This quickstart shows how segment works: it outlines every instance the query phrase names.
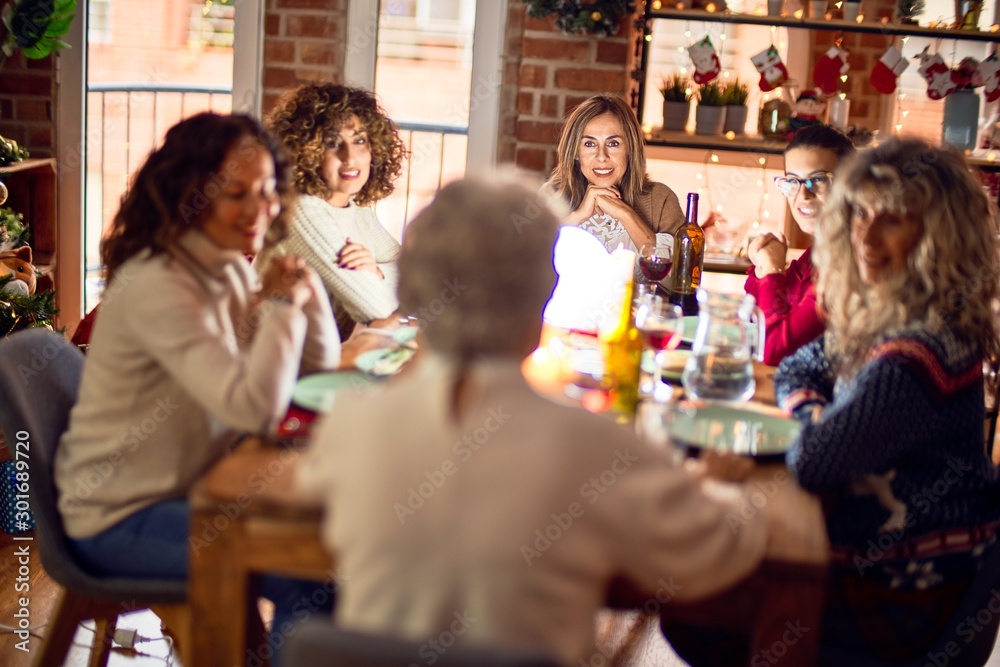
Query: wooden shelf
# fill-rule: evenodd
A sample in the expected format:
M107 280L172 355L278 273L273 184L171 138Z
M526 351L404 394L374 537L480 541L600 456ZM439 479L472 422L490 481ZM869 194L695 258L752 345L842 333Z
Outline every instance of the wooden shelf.
M32 252L34 265L43 275L39 280L39 287L43 289L54 285L57 260L58 239L57 188L56 158L41 158L24 160L0 167L0 179L9 189L9 197L4 206L22 214L28 227L28 237Z
M778 155L782 154L787 144L785 140L774 140L766 139L757 135L737 135L731 140L721 135L700 135L686 132L674 131L667 131L660 128L653 128L651 132L646 134L646 145L710 150L729 151L738 151L770 155Z
M889 35L913 36L935 38L956 39L966 41L1000 42L1000 32L986 32L975 30L957 30L876 22L850 22L839 19L827 19L819 20L808 18L799 19L792 16L774 16L725 12L711 12L693 9L656 9L648 8L646 15L647 19L653 18L767 26Z

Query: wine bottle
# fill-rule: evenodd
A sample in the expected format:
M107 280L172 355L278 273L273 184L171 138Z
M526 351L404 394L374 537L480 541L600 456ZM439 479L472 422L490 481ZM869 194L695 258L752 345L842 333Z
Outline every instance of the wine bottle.
M611 254L621 263L620 282L620 311L610 314L606 325L601 327L599 332L605 368L604 375L613 397L612 411L616 413L616 420L623 422L631 421L635 413L638 397L639 376L642 347L640 335L634 324L632 309L635 253L620 249Z
M705 235L698 223L698 208L699 194L689 193L687 197L687 206L685 222L674 234L674 263L671 273L671 302L681 305L685 315L696 314L698 309L695 295L700 284L704 263Z

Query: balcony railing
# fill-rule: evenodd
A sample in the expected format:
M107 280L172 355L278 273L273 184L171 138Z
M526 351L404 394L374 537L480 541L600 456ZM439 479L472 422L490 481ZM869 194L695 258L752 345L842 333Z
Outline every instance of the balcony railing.
M231 112L232 97L230 88L197 85L118 83L104 84L88 83L87 124L86 238L87 308L93 307L100 290L98 279L100 273L99 244L101 236L110 223L127 188L128 180L169 128L181 119L202 111ZM461 126L414 123L397 123L410 155L394 193L376 205L380 221L396 238L401 238L403 229L411 214L423 207L443 184L464 175L468 128Z

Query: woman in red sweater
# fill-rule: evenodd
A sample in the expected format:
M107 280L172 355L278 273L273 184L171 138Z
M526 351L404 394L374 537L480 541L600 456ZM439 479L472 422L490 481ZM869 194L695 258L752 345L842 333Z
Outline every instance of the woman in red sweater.
M810 248L786 267L787 244L783 235L768 232L757 236L749 245L748 256L754 266L749 269L744 291L755 297L765 316L766 326L764 362L776 366L783 358L822 333L824 329L824 322L818 310L814 275ZM821 207L830 190L834 172L842 159L855 151L851 140L839 130L826 125L813 125L798 131L789 143L784 153L785 175L774 180L778 189L787 199L794 219L803 232L812 235L816 226Z

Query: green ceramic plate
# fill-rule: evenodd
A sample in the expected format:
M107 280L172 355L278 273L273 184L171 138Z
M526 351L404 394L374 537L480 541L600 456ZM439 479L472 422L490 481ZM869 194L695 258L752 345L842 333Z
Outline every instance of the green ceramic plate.
M382 377L397 374L402 367L414 354L414 350L407 348L386 348L367 351L359 355L355 360L356 367L361 371L371 376Z
M666 352L667 358L667 362L662 371L662 377L667 380L679 382L687 359L691 354L690 350L675 350ZM656 365L654 361L654 353L651 349L643 352L641 367L643 371L652 375L656 373Z
M797 421L768 412L721 404L706 403L696 406L680 406L672 417L669 432L677 444L695 449L712 449L757 457L782 459L799 434L801 427Z
M419 328L415 326L404 326L394 330L393 339L402 346L404 346L412 342L416 337L419 331Z
M698 319L698 315L692 316L683 316L683 331L682 342L689 345L693 343L697 327Z
M321 414L327 412L332 408L337 393L359 391L370 387L374 381L369 377L361 373L353 371L318 373L301 378L296 385L293 395L293 401L296 405Z

